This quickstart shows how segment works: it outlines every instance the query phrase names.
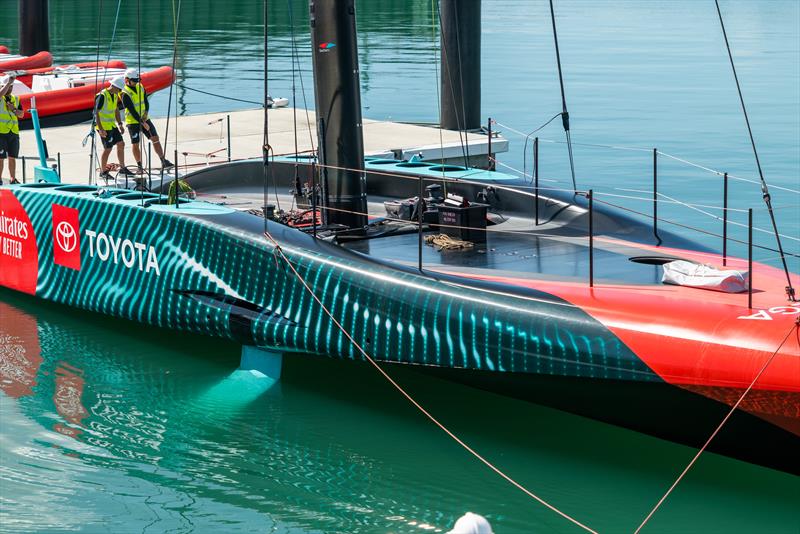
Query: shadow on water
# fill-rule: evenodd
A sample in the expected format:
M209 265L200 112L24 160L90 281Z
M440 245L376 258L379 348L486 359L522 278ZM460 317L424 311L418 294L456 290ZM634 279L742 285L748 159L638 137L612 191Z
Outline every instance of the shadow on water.
M573 527L497 477L422 417L368 365L296 355L285 359L283 379L272 388L237 371L239 347L221 340L185 335L43 303L4 291L0 292L0 366L2 397L2 524L25 532L61 528L151 531L221 529L226 532L412 532L446 530L466 509L489 516L497 532L576 532ZM491 461L545 499L599 531L632 531L691 457L691 449L579 417L446 382L394 364L390 373L435 415ZM797 532L796 496L800 490L799 478L707 453L650 523L650 531ZM37 505L47 499L47 511Z

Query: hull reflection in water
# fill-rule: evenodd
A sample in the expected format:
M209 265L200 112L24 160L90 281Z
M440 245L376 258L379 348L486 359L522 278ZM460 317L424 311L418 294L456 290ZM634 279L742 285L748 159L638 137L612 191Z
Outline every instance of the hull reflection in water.
M498 532L559 531L558 520L463 453L412 409L367 366L305 357L286 358L283 381L269 388L270 381L235 369L239 361L238 345L151 329L145 334L136 324L47 305L0 290L0 335L6 342L0 355L0 419L2 423L0 488L2 523L11 531L93 530L263 532L444 532L467 508L487 515ZM392 373L441 419L528 487L602 531L631 531L693 453L690 449L585 419L433 379L402 367ZM799 478L710 454L704 457L652 525L665 531L685 530L689 516L698 530L720 529L779 532L797 530L794 496L800 489Z

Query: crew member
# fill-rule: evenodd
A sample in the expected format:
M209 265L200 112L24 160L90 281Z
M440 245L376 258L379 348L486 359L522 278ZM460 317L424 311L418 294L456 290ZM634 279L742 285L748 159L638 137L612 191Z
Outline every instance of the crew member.
M19 97L12 94L15 75L8 75L0 79L0 185L3 185L3 176L6 158L8 161L9 172L12 184L20 183L16 179L16 159L19 155L20 140L19 133L19 119L23 116L24 112L21 106Z
M149 116L149 101L147 93L140 81L139 70L130 67L125 74L125 85L121 98L125 113L125 120L130 136L133 154L139 168L139 172L143 172L141 152L141 137L142 133L150 140L157 155L160 159L162 168L167 169L174 165L166 159L155 127Z
M119 96L125 85L124 79L121 75L111 80L108 87L96 95L94 113L95 127L101 138L103 149L101 156L101 170L100 177L107 181L113 179L109 172L108 159L111 151L115 146L120 167L120 174L129 175L134 175L124 164L124 141L122 135L124 130L119 105Z

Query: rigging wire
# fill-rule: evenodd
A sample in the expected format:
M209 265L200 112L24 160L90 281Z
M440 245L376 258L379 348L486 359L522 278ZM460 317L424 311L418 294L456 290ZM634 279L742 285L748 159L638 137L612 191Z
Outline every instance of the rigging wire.
M440 53L444 55L445 65L442 71L442 75L446 71L450 96L455 103L456 99L452 73L450 67L450 62L448 56L447 46L445 45L446 37L443 26L441 24L442 19L441 10L441 2L437 6L440 27L441 39L441 48ZM458 129L459 139L460 145L465 163L465 167L469 167L465 145L462 129L462 118L465 120L467 118L459 116L457 110L455 114L456 120L456 125ZM441 129L441 112L439 128ZM462 105L463 103L463 92L462 94ZM459 68L459 76L461 72Z
M293 123L294 155L295 153L294 164L294 172L293 181L294 193L290 210L294 208L295 199L302 194L302 189L299 176L299 162L297 158L299 151L298 143L297 120L296 93L296 76L297 68L296 46L294 22L290 19L290 35L292 55L292 101ZM291 9L292 0L287 0L289 13Z
M288 3L289 7L288 12L290 25L292 29L292 54L296 61L298 78L300 82L301 93L303 98L303 105L306 117L306 127L308 131L310 144L312 152L316 151L313 132L314 128L310 127L313 123L310 118L309 109L304 83L303 73L300 64L299 54L294 34L294 20L292 4L291 0ZM297 102L292 102L292 105L296 107Z
M257 105L261 108L264 104L260 101L255 101L237 98L233 97L209 92L190 87L178 82L175 82L175 85L183 89L215 97L222 99Z
M163 149L166 156L167 152L167 146L169 138L169 132L173 91L176 84L177 78L176 70L178 46L178 30L180 18L181 2L183 0L178 0L176 11L176 7L175 0L172 0L172 8L174 35L173 42L172 74L173 78L170 88L168 98L167 120L165 130ZM173 169L174 175L176 198L176 203L179 192L178 175L178 166L179 162L175 160ZM164 172L164 167L162 163L160 172L159 202L161 198L163 188ZM177 103L176 101L175 134L175 145L177 151ZM177 99L177 90L175 92Z
M549 1L555 47L557 62L562 102L562 122L565 132L567 143L570 166L574 192L577 192L571 137L569 123L569 114L567 108L560 56L554 11L553 0Z
M513 479L473 449L431 414L396 382L365 350L351 335L324 304L285 254L282 248L271 234L265 231L263 235L271 241L277 254L289 268L311 297L320 307L328 317L370 364L400 393L424 415L463 448L489 468L508 482L541 504L577 526L590 533L597 534L597 532L554 506L532 492Z
M463 78L461 50L459 24L459 11L458 7L454 7L453 11L455 19L456 48L459 70L460 100L462 117L464 122L464 137L465 167L469 169L469 142L467 128L467 124L466 109L464 101L464 82ZM455 1L454 6L460 5Z
M262 208L264 228L265 234L268 230L268 218L267 214L268 194L269 160L269 124L267 102L268 104L268 7L268 0L263 0L263 15L264 19L263 28L264 47L263 56L264 83L263 94L263 104L264 108L263 112L262 165L263 204ZM276 191L276 200L277 198L277 189Z
M783 257L783 249L775 218L771 204L771 199L766 181L764 177L747 112L734 62L718 0L714 0L719 19L738 94L752 147L761 183L762 197L767 206L774 232L779 252ZM785 258L781 259L787 282L786 293L789 300L795 302L795 291L792 285L791 278Z
M524 133L525 141L523 151L523 176L525 175L527 167L527 147L531 136L544 128L548 125L554 120L558 117L562 115L562 113L557 113L551 118L543 124L526 135Z
M96 96L95 101L89 135L91 139L90 160L88 178L88 183L91 184L94 173L94 169L96 154L96 138L94 133L96 124L96 115L98 111ZM94 92L95 96L99 92L98 88L99 84L99 62L100 52L101 30L102 12L103 0L99 0L98 9L97 42L96 52L95 85Z
M800 318L797 318L795 322L789 330L777 348L765 362L753 379L749 385L744 391L736 402L696 454L650 512L645 518L635 531L634 534L638 534L648 522L698 459L705 450L709 444L719 432L739 406L774 359L794 330L800 329Z
M437 55L437 41L436 36L437 20L436 16L437 10L436 4L437 0L431 0L431 33L434 71L435 75L435 80L437 112L439 119L438 129L440 144L440 158L444 162L444 155L443 132L441 126L441 92L440 88L441 82L439 67L441 54ZM445 197L447 196L447 192L446 181L443 185ZM445 168L442 166L441 174L443 179L445 176Z

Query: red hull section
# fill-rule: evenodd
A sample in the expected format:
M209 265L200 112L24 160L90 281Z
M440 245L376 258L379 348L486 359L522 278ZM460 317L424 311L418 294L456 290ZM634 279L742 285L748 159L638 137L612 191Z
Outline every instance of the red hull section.
M4 61L1 57L0 60L0 72L5 71L31 69L49 67L53 61L52 55L48 52L44 51L31 56L27 56Z
M800 315L800 304L791 305L774 297L784 293L785 276L782 270L760 264L753 264L753 309L747 309L747 294L731 294L673 285L647 286L596 283L594 289L583 283L484 276L478 278L540 290L557 296L579 307L611 330L645 363L666 382L732 406L776 351L778 351L740 408L800 435L800 343L795 322ZM695 262L722 265L720 256L688 251L639 246L643 249L669 254ZM728 258L728 268L747 270L746 260ZM800 287L800 277L793 275L792 284Z
M10 53L9 49L6 46L0 45L0 54L6 54Z
M21 104L25 110L23 120L30 119L30 101L32 96L36 96L36 104L40 118L69 113L92 110L95 94L99 91L92 85L33 94L20 95ZM141 80L147 91L151 94L170 85L174 79L173 69L165 66L143 74Z
M22 74L17 74L17 80L31 88L32 78L35 75L52 73L58 69L64 69L68 67L75 67L92 69L99 67L125 69L126 65L125 62L118 60L110 60L112 61L89 62L80 63L68 65L52 66L27 70Z

